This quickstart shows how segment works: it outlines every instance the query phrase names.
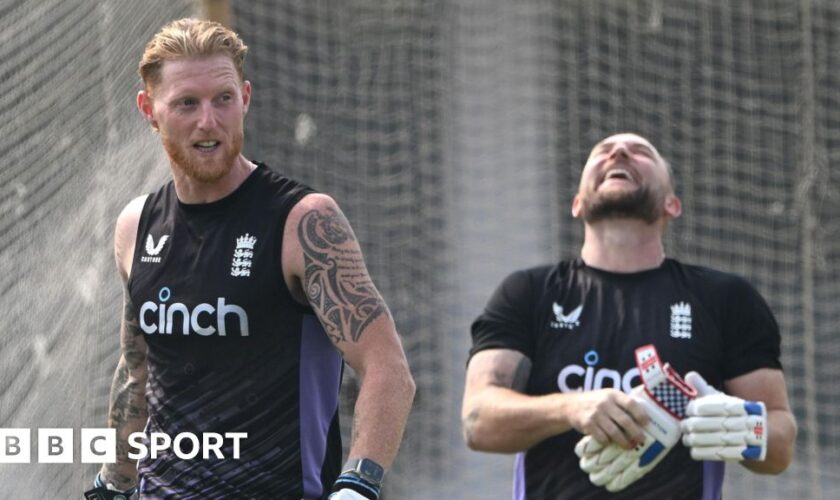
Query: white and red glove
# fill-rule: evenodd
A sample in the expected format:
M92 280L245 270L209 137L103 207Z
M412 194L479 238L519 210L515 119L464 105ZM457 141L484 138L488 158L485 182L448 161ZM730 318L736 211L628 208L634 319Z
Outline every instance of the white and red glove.
M101 477L101 473L97 473L94 482L94 488L83 493L86 500L139 500L139 494L137 486L124 490L119 490L114 484L105 482Z
M651 421L644 427L645 441L628 451L614 443L602 444L590 436L584 436L575 447L581 469L588 474L591 482L597 486L603 486L609 491L614 492L622 490L642 477L655 467L680 440L680 420L684 418L687 405L696 395L696 391L684 382L668 364L662 365L653 344L636 349L637 364L643 384L633 389L630 394L646 411Z
M329 500L368 500L366 497L357 492L353 490L347 489L342 489L338 491L333 493L329 496Z
M691 455L695 460L710 460L721 461L764 460L767 452L767 414L764 402L749 401L720 392L710 385L697 372L689 372L686 376L686 381L697 390L698 398L691 402L686 409L687 418L681 422L683 444L690 449Z

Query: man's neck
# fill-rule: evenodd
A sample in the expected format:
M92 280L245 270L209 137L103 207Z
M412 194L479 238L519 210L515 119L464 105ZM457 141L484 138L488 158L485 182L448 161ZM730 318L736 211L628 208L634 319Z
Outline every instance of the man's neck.
M227 196L238 188L257 166L240 154L234 161L234 165L226 175L214 182L202 182L190 177L176 166L172 165L172 172L176 193L180 201L187 204L201 204L214 202Z
M659 267L662 263L665 257L662 239L663 226L661 223L647 224L642 221L627 219L601 221L594 224L585 224L584 244L581 251L581 258L588 266L612 272L629 273L642 271Z

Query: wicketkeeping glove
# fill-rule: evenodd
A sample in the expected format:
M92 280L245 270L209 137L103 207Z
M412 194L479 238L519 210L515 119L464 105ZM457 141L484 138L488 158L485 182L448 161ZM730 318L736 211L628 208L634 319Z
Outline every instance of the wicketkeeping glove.
M697 390L699 397L690 403L687 408L687 417L681 424L684 445L690 448L692 458L696 460L735 461L750 460L764 460L767 452L767 429L766 408L763 402L749 401L722 393L711 386L696 372L691 372L686 375L686 381Z
M580 458L579 466L588 474L591 482L597 486L603 486L609 491L614 492L622 490L649 472L666 456L668 452L680 439L680 419L684 417L687 403L697 395L694 389L686 384L668 364L662 365L654 346L649 344L636 350L636 358L643 384L633 389L630 395L643 406L650 419L644 430L646 441L627 451L614 443L604 445L587 435L576 444L575 451Z

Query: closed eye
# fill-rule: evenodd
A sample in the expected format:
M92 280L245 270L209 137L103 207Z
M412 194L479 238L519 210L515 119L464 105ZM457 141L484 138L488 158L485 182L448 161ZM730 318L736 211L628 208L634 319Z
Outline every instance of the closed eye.
M652 149L642 144L633 144L628 148L635 154L641 154L649 158L655 158L655 155Z

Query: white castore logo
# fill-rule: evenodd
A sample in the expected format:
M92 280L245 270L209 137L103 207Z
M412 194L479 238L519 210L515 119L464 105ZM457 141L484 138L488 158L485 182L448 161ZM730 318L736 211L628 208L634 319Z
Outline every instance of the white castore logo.
M245 277L250 276L254 247L257 241L257 237L251 236L248 232L236 239L237 244L233 255L231 267L231 276L236 277Z
M580 325L579 319L582 312L582 304L567 314L564 314L563 307L554 302L553 305L553 312L555 316L555 320L550 322L550 326L555 329L568 329L570 330Z
M691 339L692 316L690 303L680 302L672 305L671 306L670 334L672 338L686 339Z
M145 255L141 257L141 262L148 262L157 263L161 262L161 258L159 255L162 251L170 235L165 235L161 236L156 245L152 235L150 233L147 237L145 245Z

